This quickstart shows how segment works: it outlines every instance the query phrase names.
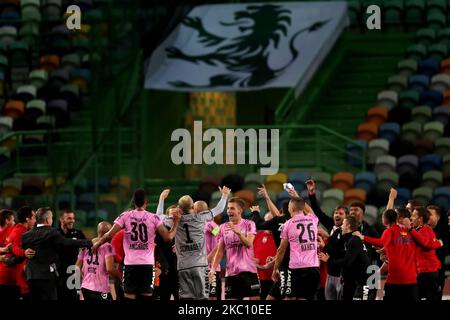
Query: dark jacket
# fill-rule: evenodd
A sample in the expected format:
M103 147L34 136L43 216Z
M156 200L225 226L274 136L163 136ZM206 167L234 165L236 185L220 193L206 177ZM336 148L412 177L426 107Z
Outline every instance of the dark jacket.
M444 215L442 215L437 224L433 230L435 234L436 238L443 241L443 246L437 249L436 250L436 254L441 263L442 269L443 271L445 268L445 258L448 252L449 240L449 235L450 237L449 231L448 218Z
M36 251L35 256L31 259L28 260L26 267L26 274L27 280L46 279L52 279L57 273L58 268L60 264L60 260L57 251L63 247L73 248L86 247L91 247L93 243L89 240L76 240L63 237L58 231L58 230L49 226L39 226L27 232L22 235L22 248L30 248Z
M345 253L343 257L338 259L334 259L330 258L328 262L328 266L341 267L342 271L342 276L344 280L344 284L347 283L354 283L362 285L365 284L367 277L367 267L370 265L369 260L364 248L362 240L358 237L354 236L350 233L341 236L344 242L344 247Z
M315 194L309 194L309 198L312 210L313 210L315 214L318 218L320 223L331 233L332 228L335 224L333 218L332 218L322 211L319 205Z
M60 249L58 253L60 260L60 266L59 273L67 276L66 271L68 266L73 265L76 263L78 255L78 247L73 247L69 248L65 247ZM56 230L64 237L70 239L86 239L86 238L82 231L77 229L70 229L66 234L60 227Z
M360 231L362 235L367 236L374 238L380 238L380 237L379 233L375 230L375 228L371 226L365 221L364 220L362 224L358 229L358 231ZM375 247L374 249L371 245L365 245L367 250L367 253L369 260L370 263L380 265L381 261L377 258L379 258L378 252L377 254Z
M327 243L324 249L325 252L329 254L331 259L339 259L343 258L345 254L345 250L344 246L345 242L342 234L342 230L339 226L328 239ZM327 268L329 276L340 277L341 275L341 266L333 264L328 264Z

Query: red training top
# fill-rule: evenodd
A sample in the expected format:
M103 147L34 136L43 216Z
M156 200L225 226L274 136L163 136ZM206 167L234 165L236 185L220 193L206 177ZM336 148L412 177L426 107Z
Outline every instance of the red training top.
M259 260L259 265L264 265L267 263L267 259L270 257L274 258L276 255L276 251L277 249L274 241L273 236L270 231L260 231L256 234L253 245L254 249L254 257ZM271 280L272 272L273 272L273 268L268 269L264 270L259 268L257 269L259 280Z
M411 230L411 234L418 245L416 251L416 257L417 273L433 272L437 272L440 268L441 264L436 254L435 249L441 247L441 243L436 240L434 231L427 225L423 225L425 226L420 227L415 230Z

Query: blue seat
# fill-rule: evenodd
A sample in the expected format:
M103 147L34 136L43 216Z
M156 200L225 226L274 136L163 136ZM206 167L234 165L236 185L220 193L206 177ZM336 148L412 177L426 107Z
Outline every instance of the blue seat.
M440 72L440 62L434 59L425 59L427 60L423 60L418 63L418 73L423 74L425 74L429 76L432 76Z
M376 175L372 172L361 172L357 174L356 173L355 179L354 188L358 189L362 189L369 193L375 188L376 184Z
M397 123L391 122L387 122L380 126L378 138L382 138L387 140L391 143L395 141L399 135L401 130L400 125Z
M443 97L441 92L440 92L433 90L429 90L422 92L420 95L420 104L425 105L427 105L433 108L442 104Z
M434 204L440 207L446 212L446 211L450 210L450 187L448 186L443 186L435 189L433 193L433 204Z
M422 74L418 74L411 76L409 79L409 89L414 90L420 92L426 91L428 89L430 82L430 78L428 75Z
M285 191L283 191L279 193L277 197L276 204L277 208L281 208L282 204L282 202L286 200L290 200L291 198L291 196Z
M361 140L356 140L355 143L348 143L346 147L346 152L347 150L345 157L347 163L354 166L361 166L363 157L364 157L363 148L367 151L368 145L367 141Z
M395 206L401 207L405 207L407 204L409 199L411 199L411 192L409 189L405 188L398 188L397 191L397 198L395 202Z
M84 192L86 193L81 193L77 198L77 208L81 209L87 212L94 210L95 206L96 197L95 193L89 192Z
M427 154L420 158L420 169L421 173L422 173L433 170L441 170L442 166L442 161L441 156L440 156L436 154Z
M297 191L298 192L304 191L306 187L305 182L309 179L309 175L299 172L293 172L288 174L288 181L292 183Z

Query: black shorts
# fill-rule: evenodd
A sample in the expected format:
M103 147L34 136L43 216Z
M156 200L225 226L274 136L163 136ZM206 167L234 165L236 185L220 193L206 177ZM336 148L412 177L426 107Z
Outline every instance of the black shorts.
M155 271L152 265L125 265L123 271L123 285L124 293L131 294L152 294L154 289L154 285Z
M220 271L216 271L214 275L214 278L212 282L212 283L207 284L209 285L209 297L212 298L216 298L217 300L221 300L222 286L221 272Z
M111 293L107 292L104 293L100 292L92 291L85 288L82 288L81 290L83 295L83 299L86 301L113 301Z
M286 286L286 296L289 298L294 298L310 300L314 300L319 289L320 285L320 273L319 268L300 268L298 269L289 269L288 272Z
M268 295L278 300L284 299L286 295L286 285L287 281L288 269L286 268L282 268L279 270L280 280L276 282L275 282L270 290Z
M226 277L225 282L225 299L242 299L246 297L259 297L260 293L260 285L258 277L256 273L247 272L243 272L233 276Z

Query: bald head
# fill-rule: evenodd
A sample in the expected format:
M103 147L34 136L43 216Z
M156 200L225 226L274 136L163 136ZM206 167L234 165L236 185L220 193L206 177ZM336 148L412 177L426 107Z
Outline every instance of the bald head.
M183 213L188 213L191 209L192 211L193 207L194 203L192 198L190 196L186 195L179 199L178 204L179 208L181 209Z
M196 201L194 204L194 212L197 213L203 212L208 210L209 209L207 203L204 201Z
M112 226L111 223L110 223L106 221L103 221L98 224L97 229L98 236L101 237L105 234L110 230Z

